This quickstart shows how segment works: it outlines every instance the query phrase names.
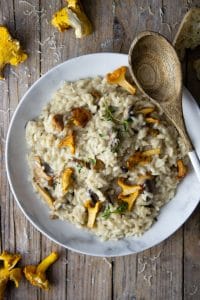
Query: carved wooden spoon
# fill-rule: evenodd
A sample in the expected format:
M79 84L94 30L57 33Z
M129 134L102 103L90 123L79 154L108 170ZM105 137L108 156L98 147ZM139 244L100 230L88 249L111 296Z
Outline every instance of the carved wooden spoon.
M139 33L132 43L129 52L129 69L134 81L141 92L143 93L161 108L174 125L183 139L185 144L191 161L200 181L200 164L186 131L183 119L182 104L182 77L181 66L175 50L169 42L164 37L157 33L146 31Z

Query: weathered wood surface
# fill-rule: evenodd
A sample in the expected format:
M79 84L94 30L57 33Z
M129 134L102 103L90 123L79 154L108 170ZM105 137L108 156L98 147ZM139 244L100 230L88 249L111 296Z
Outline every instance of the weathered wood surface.
M185 224L171 237L159 245L138 255L108 259L79 255L58 246L39 233L26 219L16 204L10 191L5 172L5 160L4 155L6 134L10 120L20 98L36 79L52 67L65 60L83 54L97 52L118 52L127 53L132 40L138 32L144 29L158 31L172 40L176 32L179 23L185 12L191 7L200 5L199 0L169 0L145 0L139 1L123 0L88 0L82 1L86 11L94 26L95 32L87 38L77 41L72 30L62 34L57 32L50 24L50 20L54 11L62 6L65 1L41 0L0 0L0 24L6 24L14 36L19 38L29 55L29 59L19 67L6 69L6 81L0 83L0 155L1 161L0 184L1 218L0 238L1 242L1 250L20 251L23 255L23 264L36 263L51 251L56 249L60 254L60 259L49 272L50 280L54 282L52 289L47 293L30 286L24 279L20 285L19 289L15 289L10 285L7 292L7 299L31 300L40 299L108 300L112 299L123 300L175 300L184 299L191 300L200 299L200 211L199 207ZM200 83L195 77L191 62L195 58L200 58L200 52L197 48L194 52L188 52L184 68L185 74L185 83L196 98L200 101Z

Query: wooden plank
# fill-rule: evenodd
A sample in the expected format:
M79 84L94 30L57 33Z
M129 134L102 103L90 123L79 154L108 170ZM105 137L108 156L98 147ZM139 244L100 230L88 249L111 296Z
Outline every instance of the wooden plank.
M142 253L137 256L133 255L129 257L121 258L116 259L114 263L113 276L114 294L116 299L132 299L133 296L137 299L181 299L182 295L182 230L179 230L175 235L160 245ZM181 1L174 3L166 1L141 1L138 3L119 1L115 7L115 20L120 20L119 30L121 28L120 34L117 35L116 49L121 51L127 53L132 40L137 33L143 30L150 30L157 31L165 35L170 41L175 33L176 27L186 9ZM127 265L123 272L123 265ZM130 272L133 276L127 276ZM124 282L126 286L123 289Z
M184 226L184 255L183 259L184 269L184 286L183 295L185 300L195 300L200 298L200 287L198 278L200 277L200 250L199 252L200 242L199 237L200 229L199 224L200 214L199 205L194 213L189 219ZM200 58L200 49L199 47L194 50L187 50L186 55L187 62L186 71L186 86L190 91L194 97L200 105L200 82L197 78L193 66L193 61ZM200 7L199 1L191 1L190 6L196 6Z
M128 255L130 256L114 258L113 261L113 276L112 280L113 284L113 299L120 299L132 300L136 299L137 287L136 283L137 269L137 264L136 255Z
M108 261L101 258L90 257L90 256L79 255L70 251L68 252L67 283L66 299L80 299L84 300L103 299L107 300L111 299L112 287L112 278L111 280L112 271L111 266ZM112 1L104 1L83 1L85 10L95 29L93 34L85 38L79 40L75 38L73 30L71 30L63 34L60 34L63 40L64 47L63 52L63 60L73 57L89 53L107 51L112 51L112 21L113 23L112 14Z
M30 26L31 30L32 38L38 35L38 29L31 23L32 17L26 17L23 10L28 9L27 4L17 1L3 1L2 6L2 16L14 36L20 40L22 45L26 50L31 49L28 61L16 68L8 68L9 74L5 84L8 84L9 93L5 99L6 103L6 108L11 112L7 114L7 122L4 127L5 133L7 132L8 124L9 120L17 105L19 100L27 89L29 85L33 83L39 76L39 71L37 67L39 64L39 56L37 53L38 48L30 38ZM2 177L6 184L6 191L2 191L3 199L1 206L2 210L3 227L1 232L5 232L3 238L4 244L2 248L15 252L20 252L23 257L23 261L21 265L37 262L40 256L40 235L28 222L16 204L11 193L9 193L8 185L5 172ZM32 299L37 297L37 290L29 285L27 281L23 280L17 290L13 288L9 290L9 299ZM37 9L39 6L39 1L34 1L34 5ZM31 75L30 71L34 67L35 69Z
M200 232L199 220L200 218L200 207L199 205L193 214L186 223L184 227L184 292L184 300L193 300L200 299L200 287L199 283L200 271L200 250L199 252L200 244L200 238L199 240Z
M100 258L82 255L77 254L70 251L68 251L68 259L67 282L67 299L72 299L91 300L95 299L96 300L108 300L112 299L112 265L110 259Z
M151 254L156 258L160 252L161 253L158 261L158 265L149 267L145 273L146 274L138 274L137 283L139 283L138 294L137 294L139 298L152 299L173 299L175 300L182 299L182 280L183 268L182 264L183 252L183 231L181 228L178 232L161 244L149 250L144 254L138 254L138 264L140 259L144 260L144 256L147 256L147 267L149 260L152 264ZM154 18L154 30L158 31L172 41L178 27L178 25L182 18L186 10L186 6L184 1L168 2L170 1L162 1L160 7L157 7L157 11L159 11L159 15L157 17L157 22ZM147 278L147 282L150 286L142 289L144 278ZM156 273L153 272L156 267Z
M154 299L156 300L163 299L177 300L182 299L182 237L182 230L180 230L171 237L164 242L157 246L138 255L137 268L137 299L143 299L147 300Z
M60 8L60 1L41 1L40 8L40 25L41 23L40 40L35 41L38 43L40 52L40 69L41 75L45 73L54 66L62 62L62 58L64 49L64 46L61 34L55 30L51 23L51 18L54 12ZM41 249L41 258L43 258L50 254L53 251L57 251L60 257L56 264L51 267L49 274L49 279L53 284L51 288L48 292L40 290L40 299L65 299L66 289L66 277L67 265L66 250L48 239L44 236L42 236L40 245Z

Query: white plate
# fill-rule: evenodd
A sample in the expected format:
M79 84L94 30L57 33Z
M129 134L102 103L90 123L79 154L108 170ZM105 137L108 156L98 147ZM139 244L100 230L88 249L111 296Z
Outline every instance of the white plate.
M6 147L6 163L8 179L13 193L18 204L31 223L42 233L57 243L65 247L78 252L98 256L118 256L136 253L151 247L159 243L168 237L182 225L194 210L199 201L199 184L193 170L187 176L180 184L176 196L168 204L163 207L156 223L141 237L132 237L116 241L110 241L102 242L94 235L82 229L78 229L73 225L61 220L50 220L48 216L48 209L34 192L31 184L28 180L28 175L29 171L26 159L27 151L25 139L25 126L27 122L39 115L44 105L51 99L52 95L58 88L63 80L71 81L98 75L104 75L108 72L122 65L128 65L128 60L127 55L110 53L101 53L82 56L67 61L55 67L39 79L26 93L18 106L12 119L8 133Z

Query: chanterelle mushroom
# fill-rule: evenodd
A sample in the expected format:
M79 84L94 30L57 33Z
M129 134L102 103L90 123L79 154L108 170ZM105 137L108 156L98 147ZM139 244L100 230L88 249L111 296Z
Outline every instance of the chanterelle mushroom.
M68 5L59 11L54 14L52 21L52 25L56 27L59 31L63 31L71 27L75 29L75 32L76 38L81 38L88 35L92 33L92 26L89 20L85 14L81 5L80 1L76 0L67 0Z
M64 194L67 193L67 192L69 188L72 183L72 178L73 170L72 168L68 168L64 170L62 174L62 190Z
M138 197L140 193L140 191L137 191L127 196L125 196L121 194L117 197L121 200L127 203L128 203L128 210L131 211L133 206L133 205Z
M64 129L63 115L61 114L55 114L52 118L52 123L55 129L60 132L61 131Z
M84 204L85 208L87 208L88 213L88 217L87 226L89 228L93 228L94 226L95 221L98 213L100 211L101 205L101 201L97 201L95 205L93 205L91 200L87 200Z
M142 108L136 111L136 113L140 114L147 115L151 113L155 110L155 107L145 107L143 108Z
M53 177L47 174L44 170L44 168L42 164L41 158L39 156L35 156L33 160L34 166L33 170L34 174L36 180L40 180L40 178L41 178L47 181L49 185L51 185L53 180Z
M152 156L160 154L161 150L160 148L155 148L153 149L147 150L142 152L138 151L137 151L132 155L128 158L127 163L127 165L128 169L132 169L135 165L139 164L140 165L144 165L150 163L152 159Z
M46 275L46 271L58 258L58 253L54 252L51 253L51 254L42 260L38 266L32 265L26 266L23 271L27 280L33 285L43 289L48 290L50 287L49 281L47 280Z
M11 254L5 251L0 255L0 260L3 260L3 268L0 268L0 300L3 300L6 287L8 281L10 280L14 282L16 287L18 287L22 276L22 272L20 268L14 268L15 266L21 258L21 255L17 254Z
M59 148L68 147L70 148L71 154L75 154L75 133L71 130L70 130L67 136L62 139L58 145Z
M115 70L111 73L108 73L106 76L107 82L111 84L117 84L124 88L125 89L130 93L134 95L136 92L136 88L132 85L126 80L125 76L127 69L126 65L121 67Z
M187 167L186 167L181 159L180 158L177 162L178 175L177 178L180 179L184 178L186 176L188 169L187 171Z
M118 180L118 184L121 188L122 190L121 195L125 196L133 193L137 191L141 191L142 190L142 186L140 185L130 185L126 183L125 182L123 178L119 178Z
M72 111L72 118L73 122L76 126L85 127L89 120L91 119L92 115L90 111L82 107L76 107L78 108L73 108Z
M40 195L42 198L47 204L50 208L53 208L53 204L55 200L54 199L46 189L41 187L40 185L35 182L34 181L34 186L36 190Z
M4 79L3 72L3 70L6 64L10 64L14 66L16 66L27 59L27 54L24 53L21 49L19 41L12 39L12 38L7 28L3 26L0 26L0 79Z

